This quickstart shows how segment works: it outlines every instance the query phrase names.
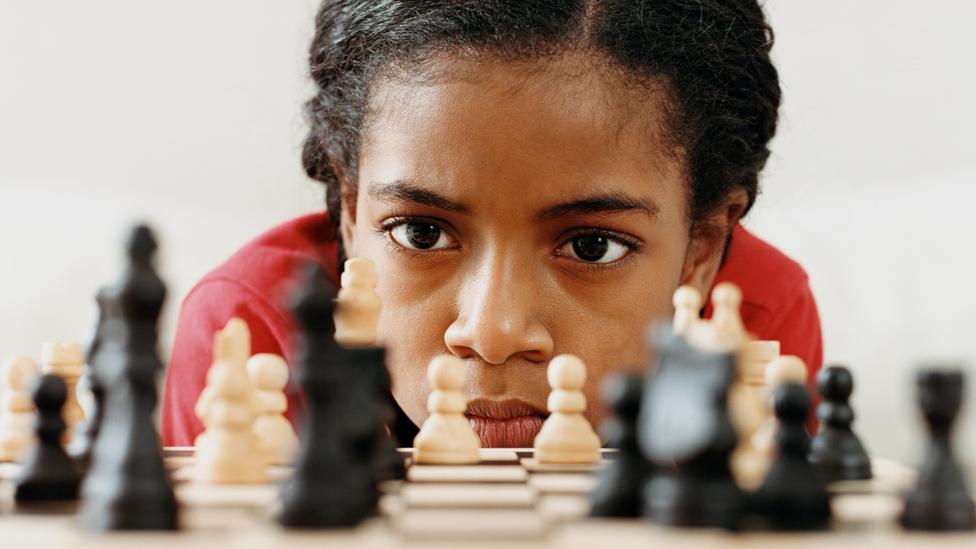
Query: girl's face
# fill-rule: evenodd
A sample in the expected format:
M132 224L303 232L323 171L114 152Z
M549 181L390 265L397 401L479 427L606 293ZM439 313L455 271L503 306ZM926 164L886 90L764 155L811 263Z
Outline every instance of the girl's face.
M382 309L378 334L387 347L396 401L418 426L427 416L427 363L438 354L451 353L465 360L468 416L486 446L530 447L546 413L548 361L559 353L581 356L587 367L588 418L596 424L606 412L598 397L601 380L611 372L644 368L644 333L651 322L671 314L671 294L683 282L707 292L719 264L724 236L690 239L688 185L681 151L668 146L661 96L635 88L575 56L527 66L489 59L434 61L424 71L431 78L388 77L374 84L360 152L357 194L344 196L342 228L348 256L370 258L376 265ZM736 205L715 217L719 225L735 222Z

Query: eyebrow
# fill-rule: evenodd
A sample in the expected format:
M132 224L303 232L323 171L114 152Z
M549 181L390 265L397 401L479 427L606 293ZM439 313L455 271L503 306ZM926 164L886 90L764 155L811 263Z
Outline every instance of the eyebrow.
M367 191L370 197L378 200L404 202L411 202L436 208L461 213L466 213L470 211L468 207L463 204L453 201L434 192L422 188L406 180L397 180L388 183L372 182Z
M542 219L552 219L568 215L578 215L608 213L620 213L632 211L639 211L648 216L652 221L656 219L660 209L657 203L650 199L638 198L616 193L597 195L548 207L541 211L538 217Z
M653 200L633 197L618 193L606 193L555 205L545 208L536 216L540 219L547 220L569 215L578 215L608 213L620 213L632 211L642 212L653 221L661 209ZM371 198L384 201L410 202L459 213L470 213L470 207L423 188L407 180L399 179L388 183L374 182L369 185L367 192Z

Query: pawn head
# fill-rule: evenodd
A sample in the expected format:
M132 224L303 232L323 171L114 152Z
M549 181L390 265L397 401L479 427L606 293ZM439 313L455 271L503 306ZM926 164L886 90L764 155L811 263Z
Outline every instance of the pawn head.
M260 353L254 355L247 360L247 371L250 378L255 387L260 390L273 391L278 391L283 390L287 383L289 374L287 364L281 356L269 353Z
M785 383L777 388L774 394L773 405L775 415L781 422L803 423L806 419L811 403L811 398L807 388L803 385L796 383Z
M583 361L575 355L564 354L556 356L552 359L548 367L547 374L549 384L554 389L577 391L582 389L586 378L586 370Z
M716 309L723 308L731 308L738 309L742 301L742 292L735 284L728 282L724 282L715 286L712 292L712 303Z
M32 395L35 406L39 411L60 414L62 408L67 398L67 389L64 380L59 376L52 374L45 374L40 376L34 385Z
M2 385L14 390L26 390L39 372L38 367L32 358L24 355L20 355L10 357L5 360L0 370L2 372L3 380Z
M835 365L823 368L817 375L817 389L823 399L834 401L844 401L848 399L852 393L853 389L853 378L849 369L843 366Z
M673 293L673 305L675 309L682 310L687 310L691 309L698 310L702 307L703 298L698 290L690 286L681 286Z
M461 359L452 355L439 355L432 360L428 367L428 379L433 390L450 391L459 391L463 388L464 380L464 365Z

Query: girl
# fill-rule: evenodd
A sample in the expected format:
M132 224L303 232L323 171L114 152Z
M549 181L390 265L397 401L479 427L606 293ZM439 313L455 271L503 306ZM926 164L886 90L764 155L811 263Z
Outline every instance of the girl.
M166 445L188 445L203 428L192 413L210 364L213 333L235 315L246 319L253 333L253 351L279 353L291 360L295 328L283 303L296 262L318 260L336 280L344 257L366 257L376 264L383 307L378 330L388 350L394 397L400 411L396 433L404 446L426 416L426 364L439 353L453 353L467 363L468 415L486 446L529 447L545 416L547 362L556 354L573 353L588 364L588 419L597 423L605 412L595 395L607 373L642 366L644 331L652 321L671 314L671 295L681 283L707 293L719 281L734 281L744 292L742 312L747 329L761 339L780 340L783 352L801 356L813 372L821 363L821 333L815 304L803 268L738 225L753 204L776 125L781 90L769 54L773 39L757 0L326 0L318 13L310 61L318 93L305 105L310 127L302 155L306 172L326 187L327 211L290 221L258 237L198 283L183 303L164 398L163 433ZM289 415L294 421L300 401L291 387Z

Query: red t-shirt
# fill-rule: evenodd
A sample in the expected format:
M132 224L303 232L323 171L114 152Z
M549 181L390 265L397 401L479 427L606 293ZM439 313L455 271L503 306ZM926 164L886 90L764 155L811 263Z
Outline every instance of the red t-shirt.
M337 242L329 238L328 213L317 213L300 217L271 229L245 245L225 262L198 282L183 301L165 385L162 415L162 437L166 446L189 446L204 427L194 413L194 406L205 385L206 373L212 362L213 334L235 316L246 320L251 332L252 353L276 353L284 356L289 364L294 364L293 343L296 328L285 306L287 294L292 289L295 266L312 261L320 262L334 285L338 286ZM817 308L805 273L799 264L737 225L727 256L715 282L731 281L741 287L744 297L741 312L746 329L759 339L780 341L782 353L800 356L809 367L812 377L820 367L822 358L821 333ZM294 424L299 397L296 385L290 382L286 389L289 405L287 416ZM705 311L706 319L711 315L710 305Z

